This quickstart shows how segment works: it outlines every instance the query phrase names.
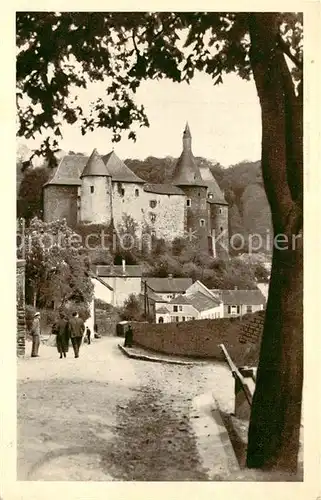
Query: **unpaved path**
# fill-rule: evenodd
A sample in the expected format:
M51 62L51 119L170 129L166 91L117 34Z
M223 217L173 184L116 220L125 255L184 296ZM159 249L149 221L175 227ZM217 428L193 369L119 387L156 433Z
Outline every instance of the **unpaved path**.
M71 480L94 481L115 480L160 481L209 480L208 471L199 453L198 436L194 434L193 419L200 417L193 410L193 398L203 393L212 391L222 407L232 411L230 398L233 393L233 381L226 367L219 364L200 364L189 366L172 365L139 361L125 357L117 347L120 338L103 338L90 345L82 345L79 359L74 359L71 350L66 359L59 360L55 347L41 345L40 358L31 359L27 353L26 358L18 361L18 480Z

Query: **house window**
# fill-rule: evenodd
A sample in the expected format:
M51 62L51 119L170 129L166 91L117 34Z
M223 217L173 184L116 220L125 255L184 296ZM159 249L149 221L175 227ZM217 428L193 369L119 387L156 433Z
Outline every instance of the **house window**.
M186 202L187 207L190 207L191 205L191 199L187 199Z
M139 195L139 189L135 189L135 196L138 197Z
M175 316L171 316L171 322L175 322Z
M173 312L178 312L178 307L179 306L175 305L173 307Z
M246 312L248 313L252 313L252 305L247 305L246 308Z
M231 306L228 306L228 314L231 314Z
M183 306L179 306L179 311L182 311L183 310Z
M241 313L240 312L240 306L237 306L237 314Z
M204 219L200 219L200 226L203 227L205 226L205 220Z
M158 320L158 323L164 323L164 319L161 315Z
M94 186L90 186L90 192L93 193L94 193Z
M151 212L150 217L151 222L155 222L156 220L156 214L152 213Z
M149 203L151 208L155 208L157 204L157 201L155 200L150 200L150 202Z
M185 316L182 316L182 321L185 321Z
M179 322L179 317L177 315L175 318L176 323L177 322Z

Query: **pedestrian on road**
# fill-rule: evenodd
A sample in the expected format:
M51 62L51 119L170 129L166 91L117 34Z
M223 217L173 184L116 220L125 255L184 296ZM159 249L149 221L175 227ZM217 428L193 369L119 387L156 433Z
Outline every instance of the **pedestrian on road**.
M53 328L53 333L56 334L56 341L57 349L60 355L60 359L65 358L69 348L69 326L64 312L60 310L59 316L59 320L55 324Z
M124 346L127 347L132 347L133 339L133 333L131 325L129 324L126 330L125 335L125 339Z
M81 344L85 328L83 320L80 318L77 312L74 312L69 322L69 332L72 344L74 350L75 358L79 358L79 351Z
M40 322L40 313L36 312L34 316L34 318L31 330L32 340L32 346L31 357L39 357L38 351L39 353L40 337L41 333Z
M86 336L88 345L91 344L91 331L87 325L86 330Z

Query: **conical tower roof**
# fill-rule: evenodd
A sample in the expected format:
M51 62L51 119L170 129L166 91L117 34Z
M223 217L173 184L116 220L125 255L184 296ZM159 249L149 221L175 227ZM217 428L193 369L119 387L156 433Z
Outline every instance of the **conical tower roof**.
M191 185L192 186L204 186L205 184L202 179L199 168L192 152L191 145L191 135L188 123L186 125L183 135L183 149L182 153L177 162L175 167L172 179L172 183L177 186Z
M207 199L211 203L228 205L221 190L217 182L210 169L207 165L201 165L199 168L202 179L206 184L208 188L208 197L211 193L212 196Z
M90 157L87 162L85 167L81 175L81 178L87 176L106 176L111 177L111 175L101 157L98 153L97 149L94 149Z

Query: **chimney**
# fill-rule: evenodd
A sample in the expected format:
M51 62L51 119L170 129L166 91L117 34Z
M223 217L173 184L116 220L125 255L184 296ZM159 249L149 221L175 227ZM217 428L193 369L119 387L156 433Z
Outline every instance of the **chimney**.
M122 271L124 275L126 272L126 263L125 259L122 259Z

